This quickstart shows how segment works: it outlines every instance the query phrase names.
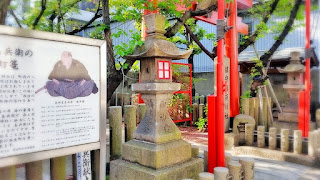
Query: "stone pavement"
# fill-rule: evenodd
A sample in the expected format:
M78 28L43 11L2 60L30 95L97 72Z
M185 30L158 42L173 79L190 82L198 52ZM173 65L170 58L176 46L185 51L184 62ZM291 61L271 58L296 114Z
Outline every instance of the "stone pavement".
M292 163L281 161L270 160L256 157L253 157L255 161L255 179L258 180L320 180L320 169L318 169L293 163ZM233 160L235 160L239 157L233 157ZM248 157L250 156L245 156Z
M233 160L237 160L241 157L250 157L254 158L255 162L255 180L320 180L320 169L302 165L283 161L270 160L268 159L257 157L245 155L241 156L235 156L231 159ZM200 154L203 158L203 153L204 149L207 149L207 146L202 144L191 142L189 142L193 145L195 145L199 147Z

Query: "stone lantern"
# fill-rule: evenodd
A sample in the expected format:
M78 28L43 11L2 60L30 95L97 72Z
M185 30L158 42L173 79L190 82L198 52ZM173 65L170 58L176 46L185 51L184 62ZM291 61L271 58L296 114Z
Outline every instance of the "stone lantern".
M277 69L282 73L287 73L287 84L284 84L283 87L288 93L289 95L289 100L285 107L283 108L283 112L278 114L278 119L279 121L290 122L298 122L298 103L299 91L303 90L304 88L304 78L305 66L301 64L300 59L300 52L291 52L290 55L291 55L291 59L289 64L282 69Z
M197 179L198 175L203 169L203 161L197 158L193 158L191 154L191 145L185 141L181 139L181 133L177 127L173 122L168 112L168 104L174 92L180 90L180 83L172 83L171 59L187 59L193 50L181 51L172 43L166 40L164 28L166 17L159 14L151 14L144 16L147 27L147 37L144 45L136 48L133 54L126 57L129 60L140 60L140 71L141 83L133 84L131 89L140 94L145 103L147 108L146 113L133 135L133 140L127 142L123 144L123 156L121 160L111 161L111 169L110 178L116 180L128 180L132 179L136 180L153 179L175 179L192 178Z

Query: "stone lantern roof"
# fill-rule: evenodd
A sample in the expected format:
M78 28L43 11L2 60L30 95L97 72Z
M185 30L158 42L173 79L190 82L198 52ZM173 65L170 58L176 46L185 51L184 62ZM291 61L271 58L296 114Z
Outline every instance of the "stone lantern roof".
M174 43L167 41L165 35L164 37L165 29L164 31L166 17L160 14L150 14L144 16L147 26L147 35L145 43L140 47L138 45L135 49L133 54L131 55L126 56L123 58L130 60L142 60L146 58L166 58L175 60L188 58L192 52L192 50L182 51L181 51L176 47Z
M294 51L290 53L291 56L290 63L287 65L282 69L283 68L278 68L278 69L280 73L284 73L301 72L305 72L305 67L302 63L301 65L300 58L300 52L296 51Z

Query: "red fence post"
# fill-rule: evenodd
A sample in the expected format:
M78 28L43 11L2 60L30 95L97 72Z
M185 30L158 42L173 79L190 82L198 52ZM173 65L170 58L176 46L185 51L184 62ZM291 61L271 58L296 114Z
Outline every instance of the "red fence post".
M217 166L216 159L217 158L216 147L217 143L216 142L216 97L215 95L212 95L208 96L208 123L207 121L208 129L208 172L213 173L214 168Z
M229 7L231 7L231 14L228 19L228 26L229 26L233 27L226 34L226 54L230 59L230 86L229 84L230 90L230 102L232 102L229 106L230 117L234 117L239 114L240 109L239 100L239 82L238 61L238 42L237 15L237 2L233 1L229 2Z
M300 91L299 94L299 104L298 108L299 108L298 112L299 124L298 123L299 130L303 131L302 132L302 136L305 137L306 137L305 134L305 123L304 119L305 115L305 91Z
M308 137L309 128L310 118L310 93L311 89L310 74L310 57L307 57L310 55L304 55L306 56L305 67L306 68L305 75L305 119L304 117L305 123L305 130L304 128L305 133L305 137ZM306 0L306 50L308 51L310 48L310 0Z
M217 54L218 59L217 66L217 84L216 82L217 88L216 113L217 113L216 117L216 121L217 123L215 128L216 128L217 135L216 133L217 160L217 166L220 167L224 167L225 165L224 139L224 115L225 113L224 106L225 108L224 99L225 84L224 79L224 66L223 62L224 58L224 38L222 34L219 35L222 37L219 41L218 39ZM218 0L218 21L223 22L221 21L225 21L225 0ZM222 23L216 28L225 28L224 23Z

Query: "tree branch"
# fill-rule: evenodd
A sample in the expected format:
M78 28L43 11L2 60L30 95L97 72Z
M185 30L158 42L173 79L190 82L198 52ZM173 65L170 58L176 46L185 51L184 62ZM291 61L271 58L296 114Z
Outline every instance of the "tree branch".
M281 33L279 37L268 51L261 56L260 59L263 62L264 66L267 65L270 58L282 43L285 38L289 32L293 24L298 12L300 6L302 2L302 0L295 0L295 3L290 13L289 19L288 20L285 26L283 31Z
M22 26L19 19L18 18L15 14L13 10L13 9L10 8L9 12L14 18L19 27L22 28Z
M46 6L47 0L42 0L41 5L41 9L40 13L35 20L32 26L32 29L35 29L37 25L38 24L40 19L44 13L44 12L46 8Z
M94 17L91 18L90 21L89 21L84 25L79 28L75 29L70 32L69 32L65 34L74 35L76 33L77 33L85 29L97 19L101 17L103 15L99 14L100 9L101 11L100 6L100 0L95 14Z
M202 50L204 52L205 52L213 61L214 57L203 45L199 40L196 35L194 35L190 28L187 24L184 24L185 28L186 28L187 32L190 36Z
M255 41L258 35L262 34L261 33L260 29L256 29L253 34L249 36L249 37L245 42L245 43L239 46L238 50L238 54L239 54L246 49L246 48L254 43L255 43ZM271 16L271 15L275 10L280 0L274 0L272 3L269 11L265 13L260 24L263 23L267 23Z
M186 22L189 18L196 16L202 16L207 14L211 12L212 11L217 9L217 6L215 5L213 5L203 10L194 11L190 10L191 11L186 11L182 16L182 17L178 19L176 23L172 26L168 27L166 30L165 36L168 38L173 37L180 29Z

